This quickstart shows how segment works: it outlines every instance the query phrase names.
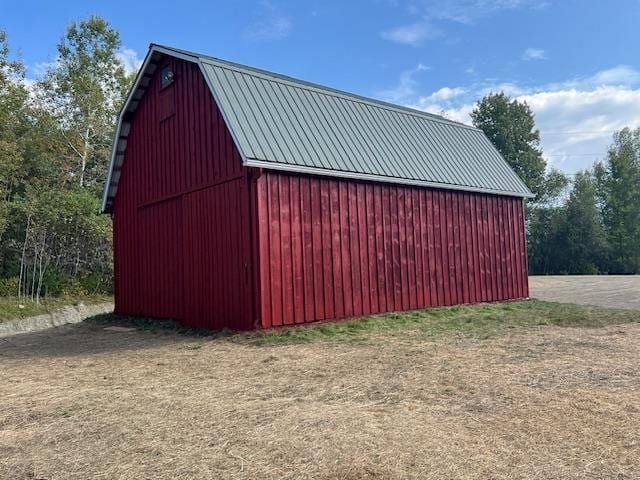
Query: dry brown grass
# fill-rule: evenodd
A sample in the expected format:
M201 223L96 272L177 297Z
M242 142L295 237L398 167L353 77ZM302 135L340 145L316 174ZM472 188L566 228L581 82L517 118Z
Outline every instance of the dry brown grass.
M640 324L591 328L548 327L520 329L486 340L452 334L430 338L413 331L371 333L356 342L318 341L304 344L260 346L230 339L204 339L169 333L104 331L104 325L82 325L0 339L0 478L123 479L311 478L315 479L488 478L497 479L640 478Z

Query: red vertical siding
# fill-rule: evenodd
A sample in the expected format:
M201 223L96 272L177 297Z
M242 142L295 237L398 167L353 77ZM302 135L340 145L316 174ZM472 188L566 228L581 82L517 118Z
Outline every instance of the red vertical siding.
M179 319L192 326L212 328L252 328L251 258L248 177L224 121L197 66L177 59L169 59L175 74L175 83L164 89L160 89L158 73L152 78L133 119L114 208L115 312L122 314Z
M523 202L519 198L312 177L266 172L257 181L261 302L260 313L263 327L346 317L397 310L528 297Z

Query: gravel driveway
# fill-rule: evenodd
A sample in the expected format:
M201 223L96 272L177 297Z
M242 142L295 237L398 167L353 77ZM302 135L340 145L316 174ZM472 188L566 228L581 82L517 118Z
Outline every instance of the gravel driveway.
M530 297L542 300L617 308L632 309L640 309L640 275L616 276L529 276Z

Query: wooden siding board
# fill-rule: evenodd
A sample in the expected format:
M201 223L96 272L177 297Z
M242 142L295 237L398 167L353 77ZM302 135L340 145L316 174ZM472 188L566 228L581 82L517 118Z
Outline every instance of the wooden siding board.
M267 186L266 182L255 182L258 204L257 212L258 218L258 247L259 269L260 310L260 318L263 327L268 328L272 326L271 313L271 286L270 253L271 252L269 230L269 213L268 209L269 205L267 194Z
M405 219L406 241L406 250L408 271L409 307L411 309L416 309L418 305L416 287L417 283L416 274L416 259L415 236L416 223L414 222L413 211L413 189L406 188L405 197Z
M328 183L325 179L318 182L311 182L313 207L314 225L318 224L314 229L314 265L315 271L322 271L322 277L319 273L315 279L316 309L316 318L320 320L327 318L335 318L334 271L332 257L332 242L330 194ZM316 188L320 190L320 195L313 195ZM318 197L320 201L320 208L316 207Z
M412 213L414 229L414 252L415 256L416 300L416 306L422 306L426 305L424 294L425 296L424 285L424 266L422 234L424 222L421 216L420 197L420 190L416 189L412 189Z
M464 195L464 219L465 233L464 237L465 245L465 262L467 267L468 281L468 303L477 303L475 279L476 281L476 272L474 260L474 250L473 233L471 196L466 192Z
M384 295L387 311L392 311L396 309L396 305L394 299L394 276L393 259L392 234L390 208L390 187L386 185L381 187L382 191L382 210L383 238L382 249L384 260L384 272L383 281L385 286L384 291Z
M293 276L294 323L304 323L304 306L305 302L304 291L304 279L302 234L301 215L301 202L300 177L290 177L290 184L291 206L291 234L292 250L291 248Z
M313 239L313 229L312 208L310 182L308 177L302 177L300 180L300 204L301 240L302 246L301 257L303 276L303 317L305 322L313 320L315 304L314 285Z
M409 291L410 289L408 278L407 238L406 213L406 188L399 188L397 200L398 214L398 251L400 284L399 282L401 305L402 310L406 310L410 309Z
M266 254L270 257L271 285L271 292L272 326L279 326L283 324L283 310L282 259L282 252L280 226L280 213L279 206L280 202L279 193L279 184L278 177L274 176L268 176L268 183L269 221L269 237L270 251Z
M512 252L513 274L517 280L515 283L517 297L520 298L524 297L524 293L521 281L521 268L519 256L519 245L518 238L519 240L517 213L517 202L513 201L510 204L510 223L512 246Z
M344 301L344 280L342 270L342 265L340 219L340 201L338 187L331 182L327 182L330 195L331 250L329 258L333 260L333 269L334 289L333 293L334 301L334 318L342 318L345 316Z
M393 298L394 310L402 310L402 281L400 257L401 253L400 241L399 216L398 210L399 202L399 189L394 188L390 188L389 194L390 210L391 246L393 281Z
M377 303L378 307L377 311L380 312L388 311L387 306L386 294L385 269L386 268L384 254L384 232L383 209L383 186L380 184L372 185L374 198L373 202L374 210L375 247L377 291L378 295Z
M352 304L353 306L352 315L360 317L363 313L363 300L362 295L363 291L362 278L362 265L360 255L359 221L357 203L357 183L348 183L347 193L348 203L348 219L347 230L349 237L349 259L351 266Z
M282 257L281 269L282 286L283 322L286 326L294 323L294 306L295 300L294 295L293 260L291 230L291 214L292 204L290 200L290 181L292 177L286 176L278 176L280 204L279 206L281 227L280 232L280 237Z
M377 212L379 208L378 197L374 194L376 193L375 186L370 184L365 184L365 194L364 209L366 217L367 239L367 253L366 260L368 264L369 282L370 313L374 314L381 311L379 303L379 294L378 290L379 282L378 268L380 256L378 252L376 238L378 234L376 220L377 222Z
M349 231L350 227L349 202L348 190L350 183L346 182L340 182L337 186L339 194L339 215L340 249L342 260L342 276L344 315L346 317L353 316L354 312L352 282L352 268L356 266L351 263L351 254L350 245L352 240Z
M520 239L519 251L520 261L519 263L522 268L521 277L521 283L523 290L523 297L529 297L528 276L528 264L526 238L524 228L524 201L521 200L517 209L518 217L518 232Z
M371 269L369 254L369 239L368 220L366 204L367 195L366 184L358 183L356 186L356 198L358 222L357 226L358 230L359 257L359 264L361 269L362 299L362 315L370 315L372 312L371 304L370 267Z

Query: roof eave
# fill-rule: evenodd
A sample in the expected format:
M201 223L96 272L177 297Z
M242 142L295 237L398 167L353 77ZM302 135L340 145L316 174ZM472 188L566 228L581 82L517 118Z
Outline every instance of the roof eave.
M286 164L256 159L248 158L244 164L249 167L260 168L267 170L274 170L313 175L334 177L352 180L368 181L386 183L442 189L466 192L517 197L525 199L535 198L534 194L530 192L519 192L490 189L479 187L433 182L427 181L362 173L337 170L332 170L321 168Z

